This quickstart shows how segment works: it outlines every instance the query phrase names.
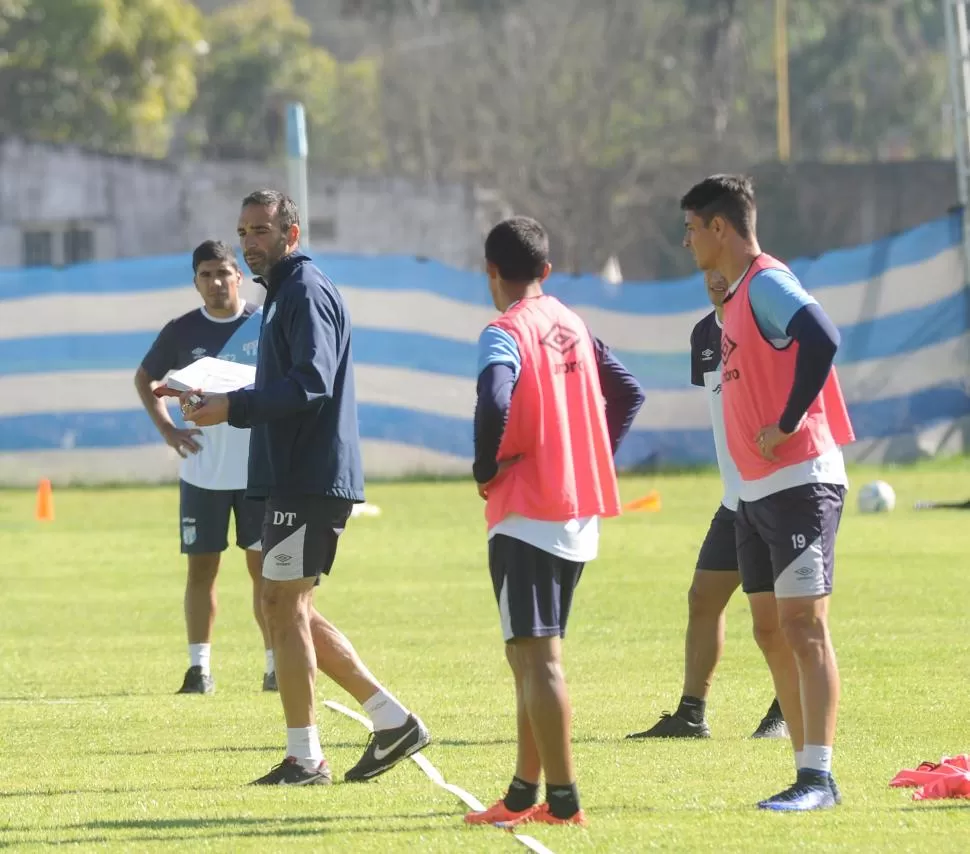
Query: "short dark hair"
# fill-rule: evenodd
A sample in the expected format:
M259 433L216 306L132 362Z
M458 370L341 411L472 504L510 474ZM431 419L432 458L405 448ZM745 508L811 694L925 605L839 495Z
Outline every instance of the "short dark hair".
M225 261L238 270L239 265L232 247L224 241L206 240L195 248L192 255L192 263L193 273L197 272L200 264L209 261Z
M251 193L243 199L242 207L253 205L275 208L281 230L286 233L292 225L300 225L299 211L294 201L286 194L276 190L268 189L261 189Z
M523 216L515 216L504 220L492 228L485 241L485 256L487 261L493 263L498 269L500 275L505 281L528 283L541 277L549 257L549 242L547 234L539 222L531 218Z
M754 234L756 210L755 195L751 179L743 175L717 174L706 178L692 187L681 199L680 206L684 212L694 212L707 226L713 217L719 215L728 221L742 238L748 239Z

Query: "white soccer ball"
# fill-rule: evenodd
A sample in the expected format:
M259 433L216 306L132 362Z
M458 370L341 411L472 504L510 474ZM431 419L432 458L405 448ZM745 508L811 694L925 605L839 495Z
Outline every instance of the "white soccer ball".
M869 483L862 487L858 496L858 505L860 512L865 513L891 512L895 507L896 497L894 490L887 482L879 480Z

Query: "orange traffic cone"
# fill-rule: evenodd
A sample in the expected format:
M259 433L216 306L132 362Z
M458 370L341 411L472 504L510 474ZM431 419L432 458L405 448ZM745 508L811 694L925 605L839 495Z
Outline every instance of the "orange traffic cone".
M54 520L54 507L51 481L45 478L40 481L37 492L35 515L36 521L49 522Z
M627 512L633 511L658 512L661 508L661 501L659 492L656 490L651 490L648 494L640 498L627 503L623 508Z

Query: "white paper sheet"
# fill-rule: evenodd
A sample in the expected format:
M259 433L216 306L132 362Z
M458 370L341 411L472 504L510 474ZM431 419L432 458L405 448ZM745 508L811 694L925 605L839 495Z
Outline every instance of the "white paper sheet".
M198 389L210 394L223 393L251 386L255 381L256 367L251 365L210 357L203 357L183 369L171 373L165 380L165 385L174 390L183 391Z

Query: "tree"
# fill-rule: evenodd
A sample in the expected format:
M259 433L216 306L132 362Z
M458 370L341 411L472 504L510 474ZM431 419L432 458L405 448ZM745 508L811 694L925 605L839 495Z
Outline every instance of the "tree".
M878 160L897 136L900 152L914 157L940 156L944 143L939 109L944 100L947 77L940 7L936 0L859 0L850 4L836 0L798 5L798 16L793 16L791 60L793 147L800 159Z
M47 0L0 0L0 126L0 132L60 142L70 142L105 150L163 157L169 145L173 117L190 106L195 93L195 52L200 36L200 14L188 0Z
M383 140L378 136L379 64L365 57L351 63L337 63L330 54L310 43L310 25L295 13L291 0L245 0L220 10L205 21L209 52L201 65L199 96L193 107L196 142L205 156L266 159L283 154L285 103L294 99L305 102L312 145L311 154L333 171L370 171L379 166L383 158Z
M690 94L696 68L667 45L682 43L686 30L679 0L657 0L648 6L629 0L534 0L495 19L472 18L451 22L448 40L421 52L397 53L390 44L385 51L383 115L391 169L433 180L470 180L495 189L518 210L541 219L559 241L559 268L575 272L596 268L644 229L631 214L648 202L665 182L664 166L709 152L702 115Z

